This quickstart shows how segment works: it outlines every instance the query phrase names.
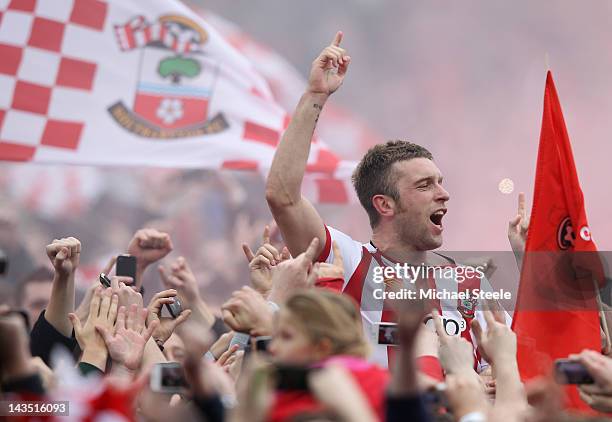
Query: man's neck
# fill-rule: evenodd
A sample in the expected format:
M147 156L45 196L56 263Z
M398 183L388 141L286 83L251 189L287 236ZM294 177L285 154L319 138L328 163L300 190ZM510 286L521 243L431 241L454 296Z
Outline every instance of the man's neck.
M397 235L397 231L387 231L379 227L373 229L372 240L373 245L386 257L397 262L415 265L425 264L430 265L435 265L439 264L439 258L431 252L426 250L420 250L414 245L401 240Z

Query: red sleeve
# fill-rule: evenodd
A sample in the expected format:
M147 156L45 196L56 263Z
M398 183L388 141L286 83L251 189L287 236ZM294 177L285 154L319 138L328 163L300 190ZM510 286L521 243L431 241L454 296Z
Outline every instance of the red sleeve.
M323 277L318 279L315 283L315 287L320 288L325 288L342 294L342 290L344 283L344 279L340 278L328 277Z
M418 370L426 375L439 381L443 381L444 377L442 369L440 362L438 358L434 356L422 356L417 358L417 364Z
M317 262L326 262L330 254L332 241L330 232L327 226L325 225L326 238L324 247L321 253L317 259Z

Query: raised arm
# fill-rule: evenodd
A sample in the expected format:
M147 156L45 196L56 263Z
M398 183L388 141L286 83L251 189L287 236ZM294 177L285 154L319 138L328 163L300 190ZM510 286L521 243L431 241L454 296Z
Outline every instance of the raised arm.
M70 337L72 333L72 325L67 315L74 311L75 303L75 271L79 264L81 249L81 244L79 240L73 237L68 238L56 239L50 244L46 246L46 253L52 264L54 269L54 274L53 285L50 300L45 313L45 319L57 330L65 337Z
M322 219L310 202L301 195L301 186L310 150L311 140L320 114L328 97L340 87L346 74L351 58L346 55L346 51L339 46L342 39L342 33L338 32L333 41L314 61L311 68L307 89L299 101L290 123L276 151L267 180L266 199L290 252L295 256L305 251L314 237L320 238L318 255L325 245L325 229Z

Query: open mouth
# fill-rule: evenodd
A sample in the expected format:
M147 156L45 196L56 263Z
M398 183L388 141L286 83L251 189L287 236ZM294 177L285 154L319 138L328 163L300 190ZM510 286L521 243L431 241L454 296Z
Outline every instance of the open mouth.
M442 228L442 220L447 211L446 209L442 209L435 212L430 215L430 219L433 224L440 229Z

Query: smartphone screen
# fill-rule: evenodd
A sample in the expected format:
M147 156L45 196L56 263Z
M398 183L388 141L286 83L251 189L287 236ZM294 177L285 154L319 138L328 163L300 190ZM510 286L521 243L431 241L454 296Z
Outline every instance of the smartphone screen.
M7 272L8 268L8 259L6 255L2 249L0 247L0 275L4 275Z
M168 393L182 393L187 388L187 384L185 380L183 368L181 364L173 362L168 363L159 363L154 366L151 373L150 384L151 390L155 392Z
M118 255L116 263L116 276L125 276L132 277L136 284L136 257L131 255Z
M399 345L399 339L398 328L397 324L391 323L386 324L381 322L378 327L378 344L385 345L389 345L394 346Z
M593 384L594 380L582 363L576 361L565 359L562 359L555 361L555 378L558 383L563 384Z

